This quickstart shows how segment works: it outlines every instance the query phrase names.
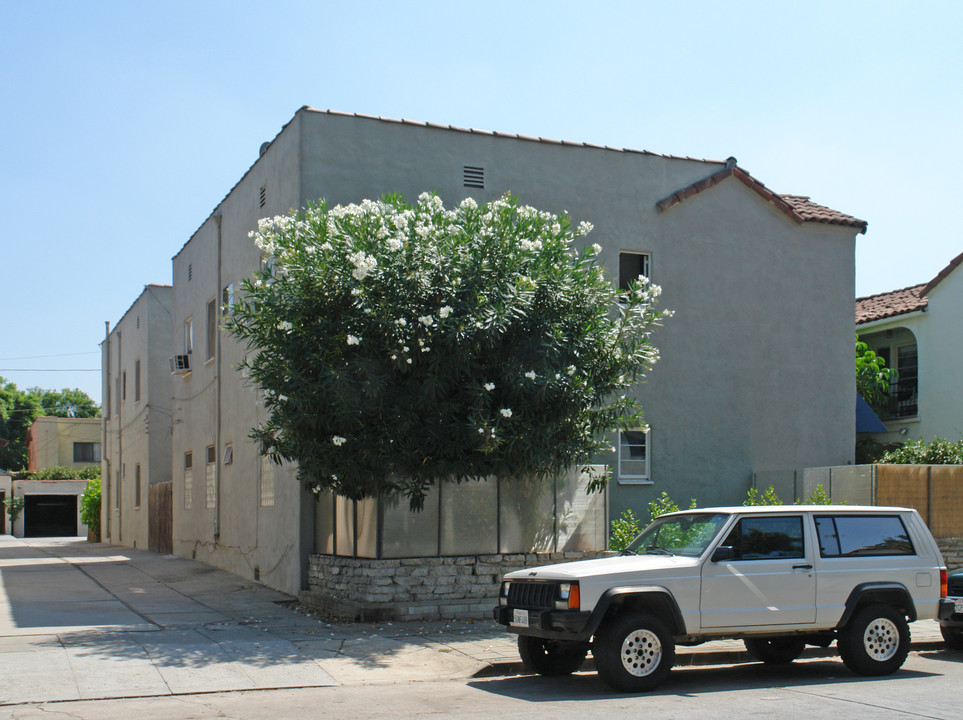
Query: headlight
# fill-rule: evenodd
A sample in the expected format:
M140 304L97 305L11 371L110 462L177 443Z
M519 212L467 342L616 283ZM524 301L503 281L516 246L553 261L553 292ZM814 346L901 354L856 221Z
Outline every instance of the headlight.
M580 602L580 595L578 582L574 583L563 583L559 585L559 596L555 603L555 608L559 610L578 610Z
M508 598L510 582L502 582L500 591L499 596L499 605L504 606L508 606Z

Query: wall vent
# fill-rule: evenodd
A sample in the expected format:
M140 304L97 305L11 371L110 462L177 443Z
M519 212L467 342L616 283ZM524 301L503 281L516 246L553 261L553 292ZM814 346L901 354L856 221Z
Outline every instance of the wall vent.
M469 166L467 165L463 167L463 183L464 187L471 188L484 189L484 168L476 166Z
M264 209L266 202L266 187L261 185L259 192L259 207Z
M192 279L192 264L189 263L187 271L187 279L189 283Z

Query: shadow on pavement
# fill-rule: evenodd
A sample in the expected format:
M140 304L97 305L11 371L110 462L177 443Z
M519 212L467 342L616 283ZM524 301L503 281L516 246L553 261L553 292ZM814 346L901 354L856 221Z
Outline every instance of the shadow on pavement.
M581 672L565 677L524 676L485 680L475 679L468 685L479 690L529 702L553 702L561 700L596 700L609 698L656 697L691 697L722 692L726 693L774 688L797 689L816 685L884 682L888 684L899 681L940 675L904 668L893 675L878 677L855 676L839 662L825 661L809 661L778 667L756 663L734 666L698 666L673 669L667 680L653 691L635 694L614 692L594 673Z

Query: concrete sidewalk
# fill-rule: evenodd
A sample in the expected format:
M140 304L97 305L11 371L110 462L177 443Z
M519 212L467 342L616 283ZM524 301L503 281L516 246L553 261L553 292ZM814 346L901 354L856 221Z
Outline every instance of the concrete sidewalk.
M0 704L148 696L240 690L388 683L504 675L522 672L513 635L489 620L368 624L334 623L295 607L291 597L196 561L70 538L19 539L0 535ZM747 660L741 641L720 641L678 650L678 665L730 663ZM933 620L913 623L914 650L942 648L938 625ZM834 656L835 649L812 648L806 657Z

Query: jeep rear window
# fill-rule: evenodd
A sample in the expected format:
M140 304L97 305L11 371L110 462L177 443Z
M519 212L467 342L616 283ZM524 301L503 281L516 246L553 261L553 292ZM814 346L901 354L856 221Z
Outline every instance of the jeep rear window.
M868 516L817 516L815 520L822 557L880 556L894 555L914 555L915 551L907 531L900 517L895 515L870 515Z

